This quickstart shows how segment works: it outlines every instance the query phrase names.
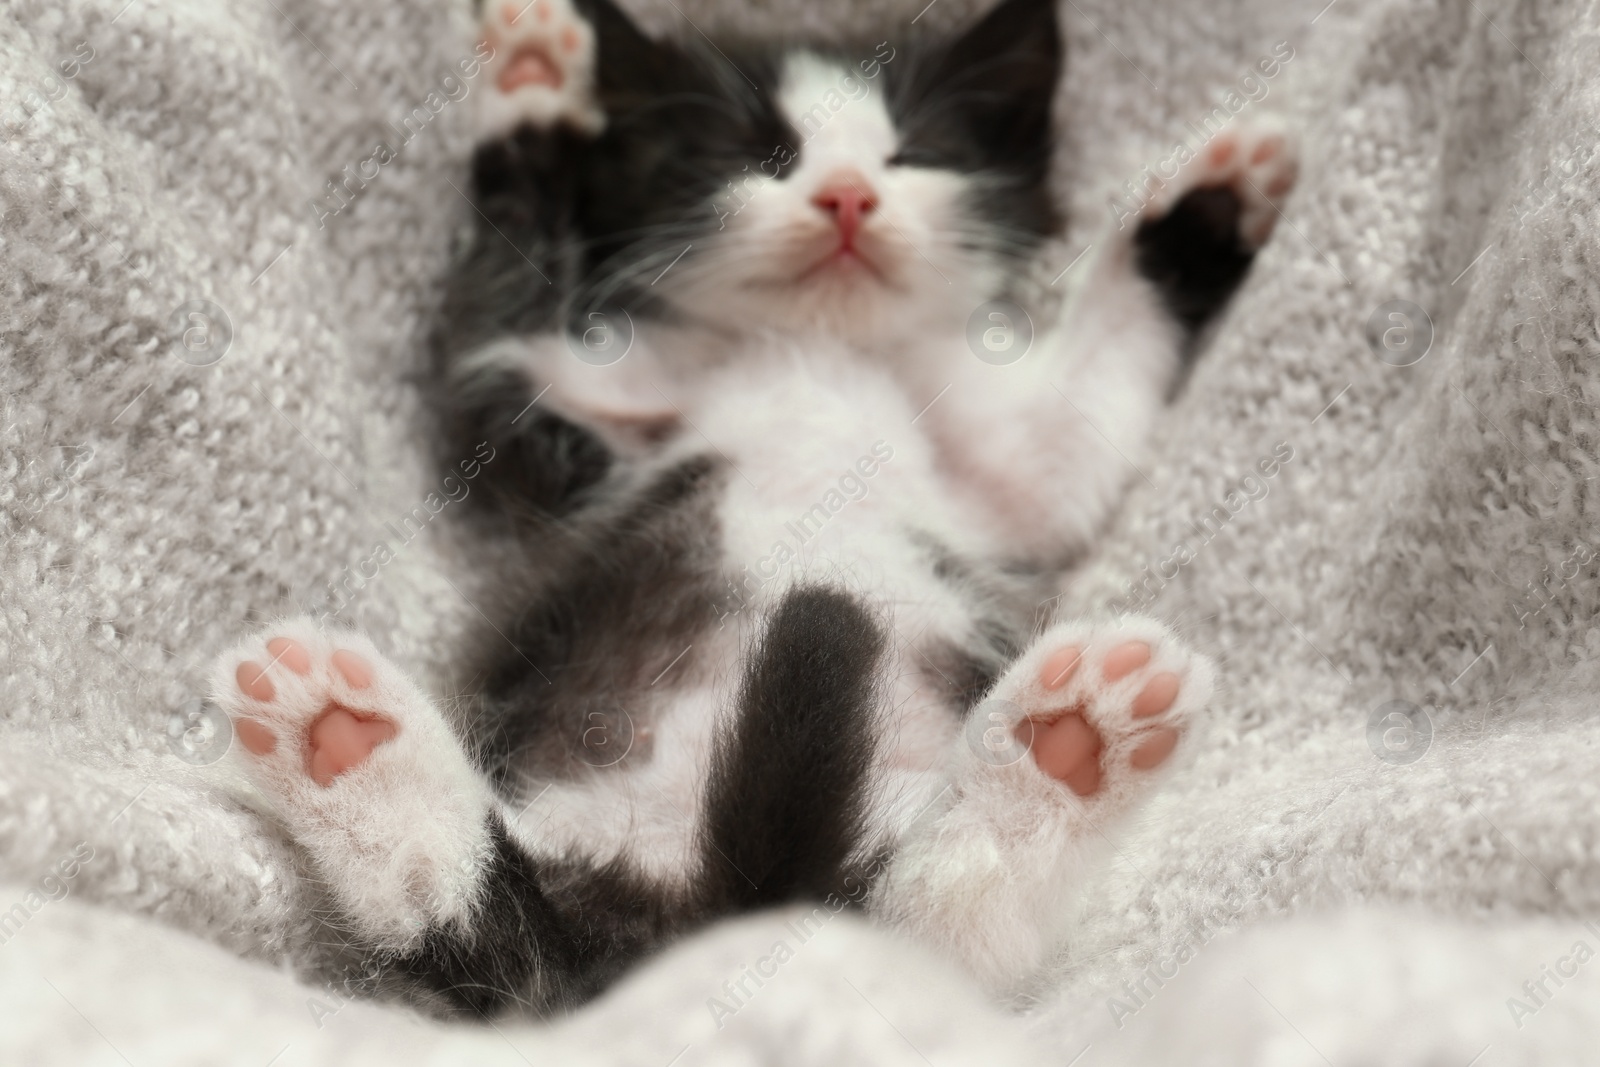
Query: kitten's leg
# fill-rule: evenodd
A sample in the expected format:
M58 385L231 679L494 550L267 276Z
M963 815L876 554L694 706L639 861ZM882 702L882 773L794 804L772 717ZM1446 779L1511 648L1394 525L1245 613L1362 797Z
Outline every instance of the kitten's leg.
M1098 242L1088 276L1056 328L1040 336L1022 361L996 367L965 357L949 374L955 385L927 413L960 486L988 515L992 533L1024 554L1037 557L1085 546L1105 519L1140 460L1145 440L1168 397L1198 330L1229 300L1278 216L1275 203L1289 192L1297 172L1296 157L1288 137L1272 125L1236 126L1217 135L1147 207L1141 220L1108 231Z
M309 620L285 622L243 641L219 660L213 676L213 700L229 714L239 746L232 754L304 851L338 909L337 923L372 959L384 982L412 982L443 995L448 1004L480 1013L515 1002L543 1008L572 1005L596 991L610 975L649 948L668 921L663 893L622 869L537 857L514 839L489 790L440 713L417 687L358 633L321 631Z
M595 92L597 33L575 10L569 0L486 0L480 26L486 48L493 50L484 65L485 86L476 97L478 142L473 161L472 199L478 212L478 235L449 295L459 305L453 326L492 336L505 332L530 332L558 326L553 314L572 289L578 268L573 212L581 159L606 122Z
M1079 888L1101 861L1117 822L1149 794L1180 739L1186 720L1210 699L1213 675L1209 662L1187 651L1164 626L1151 620L1129 619L1110 627L1062 624L1051 629L1010 667L983 704L953 757L955 768L950 788L904 837L871 897L871 910L937 946L964 965L995 995L1013 992L1062 944Z
M602 441L536 399L548 381L530 379L529 364L576 362L566 342L568 306L582 278L584 242L575 212L584 157L605 122L595 94L597 34L567 0L485 0L481 28L486 48L493 49L476 103L480 135L472 166L473 238L447 279L444 303L435 336L435 385L430 391L441 422L438 461L447 469L490 454L474 505L494 502L511 509L559 512L605 475L613 459Z

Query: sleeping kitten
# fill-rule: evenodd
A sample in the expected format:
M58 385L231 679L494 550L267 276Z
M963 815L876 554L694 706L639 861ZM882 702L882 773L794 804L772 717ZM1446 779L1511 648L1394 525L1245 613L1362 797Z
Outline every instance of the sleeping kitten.
M1035 338L1005 299L1057 219L1048 191L1053 101L1062 56L1054 0L1006 0L961 35L834 46L647 38L611 0L491 0L481 19L491 58L473 174L476 231L449 284L435 385L445 462L483 455L480 520L528 560L498 578L519 602L477 641L481 682L458 734L431 699L361 635L288 621L240 643L217 666L214 697L234 719L243 767L309 856L350 936L441 1002L482 1013L517 1003L543 1012L580 1003L659 946L721 916L798 899L818 900L819 916L852 905L942 950L998 996L1015 991L1059 947L1107 832L1146 795L1213 687L1212 667L1154 620L1048 622L1040 617L1061 571L1105 523L1199 331L1235 290L1295 178L1294 155L1280 132L1225 129L1156 194L1140 221L1105 235L1073 305Z

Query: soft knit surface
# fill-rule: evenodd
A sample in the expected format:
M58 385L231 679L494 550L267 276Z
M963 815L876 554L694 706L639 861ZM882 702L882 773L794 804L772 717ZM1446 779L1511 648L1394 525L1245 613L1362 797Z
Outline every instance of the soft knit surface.
M999 1013L916 949L841 918L727 1016L711 1002L790 934L781 917L757 917L675 950L588 1011L561 1023L448 1026L339 995L337 976L306 970L315 900L283 833L170 750L167 725L203 690L211 656L266 618L323 607L384 540L394 553L340 614L440 694L485 573L427 464L416 428L422 334L452 240L472 210L462 197L474 83L457 68L473 41L464 1L10 0L0 6L0 891L0 1062L35 1064L590 1063L1543 1064L1589 1062L1600 1025L1600 731L1589 721L1600 668L1600 545L1596 283L1600 12L1576 0L1164 0L1065 0L1071 59L1061 94L1060 184L1074 214L1068 236L1041 255L1035 304L1046 314L1054 280L1112 219L1212 113L1283 114L1302 139L1303 177L1282 221L1147 455L1129 457L1131 492L1119 519L1063 596L1064 609L1106 613L1140 602L1221 660L1223 693L1193 736L1184 765L1086 898L1079 935L1026 1002ZM969 0L638 1L653 28L901 32L914 18L950 26L977 9ZM390 526L419 508L433 518L409 541ZM1256 468L1282 444L1294 453L1270 478ZM1432 319L1387 317L1402 300ZM1257 62L1292 52L1267 79Z

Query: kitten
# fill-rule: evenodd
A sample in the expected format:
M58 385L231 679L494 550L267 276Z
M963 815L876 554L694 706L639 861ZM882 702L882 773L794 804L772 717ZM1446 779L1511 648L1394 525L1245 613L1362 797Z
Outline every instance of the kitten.
M642 956L718 917L797 899L817 901L816 921L853 906L938 948L998 996L1015 991L1059 948L1106 831L1145 796L1212 688L1213 669L1157 621L1042 620L1063 563L1085 548L1107 518L1200 330L1237 288L1296 174L1288 139L1265 127L1225 129L1155 195L1139 220L1102 238L1074 304L1037 334L1006 298L1058 218L1048 193L1053 103L1063 53L1053 0L1005 0L961 34L838 45L649 39L609 0L491 1L484 13L484 139L473 160L474 234L449 281L434 387L445 463L477 458L479 519L527 558L498 577L518 602L479 640L480 681L459 736L431 700L363 636L290 620L242 642L218 663L214 697L234 720L242 766L308 855L350 937L434 1001L484 1014L516 1003L544 1012L582 1003Z

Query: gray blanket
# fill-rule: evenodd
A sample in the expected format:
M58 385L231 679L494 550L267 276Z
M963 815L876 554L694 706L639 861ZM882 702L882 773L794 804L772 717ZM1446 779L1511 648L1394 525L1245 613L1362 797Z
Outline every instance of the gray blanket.
M471 79L444 80L472 48L465 4L214 0L8 0L0 6L0 927L0 1062L24 1064L597 1063L970 1063L1485 1064L1584 1062L1599 1035L1600 731L1591 721L1600 649L1590 624L1600 600L1600 479L1596 175L1600 15L1577 0L1221 0L1065 0L1071 68L1061 93L1060 183L1074 222L1039 262L1040 296L1167 160L1220 124L1282 114L1303 140L1302 184L1148 455L1130 457L1133 489L1102 550L1069 581L1062 604L1089 612L1147 611L1172 620L1223 664L1224 689L1187 763L1085 900L1079 934L1025 1003L991 1008L937 963L847 917L828 927L730 1020L706 1002L781 936L781 918L758 917L682 947L576 1018L546 1025L453 1028L353 998L339 976L291 969L310 939L308 881L279 831L220 791L204 758L173 739L192 720L212 654L266 618L331 605L445 696L455 640L477 616L481 577L415 434L420 338L451 241L471 211L463 196ZM638 3L652 27L845 30L961 21L969 0ZM432 517L372 579L347 581L391 521L416 511Z

